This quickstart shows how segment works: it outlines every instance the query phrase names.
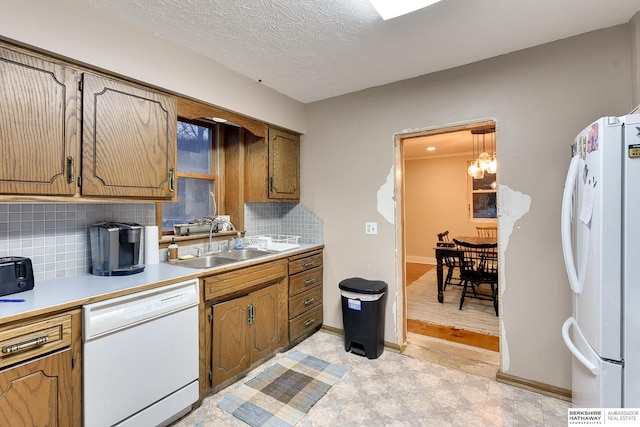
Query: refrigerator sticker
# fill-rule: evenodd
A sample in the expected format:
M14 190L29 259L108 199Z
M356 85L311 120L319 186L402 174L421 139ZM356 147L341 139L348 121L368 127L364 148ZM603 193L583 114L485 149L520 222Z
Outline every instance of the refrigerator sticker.
M599 144L598 137L599 134L598 129L598 124L597 122L592 124L590 129L589 131L587 145L586 149L587 153L598 150L598 142Z
M594 189L595 185L591 185L590 181L589 184L585 187L585 191L582 205L579 218L585 225L589 225L593 213L594 195Z
M629 145L628 150L628 154L629 158L636 158L640 157L640 144L632 144L634 145Z

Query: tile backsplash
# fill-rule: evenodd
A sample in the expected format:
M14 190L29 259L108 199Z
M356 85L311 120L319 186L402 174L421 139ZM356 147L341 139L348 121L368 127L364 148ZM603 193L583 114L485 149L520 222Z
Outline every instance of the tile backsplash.
M151 203L110 204L106 203L95 204L83 203L0 203L0 257L9 256L23 256L31 258L36 282L40 281L89 273L91 264L89 234L88 227L93 224L105 221L117 221L134 222L144 225L153 225L155 220L155 205Z
M155 203L0 203L0 257L13 256L23 256L31 258L36 282L40 281L89 273L91 265L90 245L88 227L93 224L105 221L135 222L144 225L155 225ZM263 234L288 234L300 236L300 243L323 243L324 229L323 221L311 211L299 203L246 203L245 208L245 227L248 236Z

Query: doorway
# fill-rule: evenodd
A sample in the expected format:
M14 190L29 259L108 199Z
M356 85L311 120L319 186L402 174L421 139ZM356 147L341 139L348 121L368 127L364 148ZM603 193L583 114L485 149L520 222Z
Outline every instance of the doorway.
M402 292L402 310L399 310L399 323L402 327L402 342L406 342L407 333L418 334L499 352L499 318L484 308L471 305L480 302L468 297L460 311L459 304L462 288L453 281L444 291L444 302L438 304L434 248L440 232L449 231L449 237L477 235L476 226L497 226L497 174L471 177L467 170L482 151L488 151L493 158L495 149L495 122L491 119L453 126L406 133L396 135L396 192L398 215L397 245L401 248L398 269ZM489 189L480 189L475 179L489 182ZM487 137L485 129L492 129L493 135Z

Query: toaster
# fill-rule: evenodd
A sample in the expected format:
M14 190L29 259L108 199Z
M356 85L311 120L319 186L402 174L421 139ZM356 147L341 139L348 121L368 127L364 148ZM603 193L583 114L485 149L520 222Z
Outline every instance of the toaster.
M30 290L34 288L34 280L31 260L26 257L0 257L0 296Z

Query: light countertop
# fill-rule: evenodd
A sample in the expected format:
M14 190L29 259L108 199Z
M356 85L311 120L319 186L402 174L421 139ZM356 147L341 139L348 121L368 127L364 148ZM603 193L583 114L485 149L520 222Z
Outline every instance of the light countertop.
M0 299L24 299L24 302L14 302L0 303L0 324L32 316L79 307L85 304L145 290L164 285L207 275L214 273L271 261L315 249L320 249L324 245L308 244L301 244L299 248L251 260L241 261L223 266L204 270L183 267L176 263L161 262L153 265L146 265L144 271L136 274L125 276L96 276L88 274L38 282L32 290L1 296Z

